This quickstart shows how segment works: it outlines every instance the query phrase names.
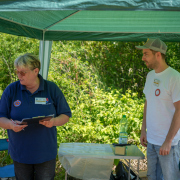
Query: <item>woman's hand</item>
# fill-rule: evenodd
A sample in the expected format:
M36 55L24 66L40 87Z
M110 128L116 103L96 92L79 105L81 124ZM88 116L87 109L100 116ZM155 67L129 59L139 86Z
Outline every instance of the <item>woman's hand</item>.
M11 129L15 132L19 132L23 130L25 130L23 129L29 125L19 125L20 123L20 121L15 121L11 119L11 124L10 125Z
M54 118L53 118L48 121L43 121L43 120L39 122L39 124L43 125L49 128L53 127L54 125Z
M41 124L49 128L50 128L54 126L61 126L68 122L69 120L69 116L65 115L66 114L62 114L58 116L53 118L48 121L43 121L43 120L38 123Z

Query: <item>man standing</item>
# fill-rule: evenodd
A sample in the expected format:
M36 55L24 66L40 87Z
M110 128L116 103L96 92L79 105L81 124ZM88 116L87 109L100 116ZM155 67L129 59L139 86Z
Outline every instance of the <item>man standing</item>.
M143 91L146 97L146 100L144 108L144 113L140 140L142 145L147 148L148 172L147 171L148 180L160 180L164 178L164 180L180 180L179 161L178 142L180 139L180 130L179 132L180 124L180 73L175 70L167 65L165 61L165 56L167 48L165 43L159 39L150 39L142 46L136 46L136 48L143 51L143 55L142 59L145 63L147 67L153 69L153 70L148 73L146 80L145 86Z

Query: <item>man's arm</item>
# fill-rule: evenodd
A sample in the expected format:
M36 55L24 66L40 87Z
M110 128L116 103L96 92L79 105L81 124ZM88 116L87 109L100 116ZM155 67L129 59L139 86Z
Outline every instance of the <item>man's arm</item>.
M147 147L147 142L146 127L146 113L147 103L147 99L144 106L143 123L142 121L141 134L140 141L142 146Z
M171 147L171 144L173 139L178 131L180 127L180 101L178 101L174 103L175 109L175 111L171 125L165 140L159 151L159 154L162 155L168 155L170 151Z

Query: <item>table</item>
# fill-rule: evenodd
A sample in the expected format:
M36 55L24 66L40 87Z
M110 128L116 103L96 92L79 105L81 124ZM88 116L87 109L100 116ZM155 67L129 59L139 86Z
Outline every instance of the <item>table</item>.
M137 170L139 174L139 160L145 158L143 153L139 150L137 146L133 145L127 146L126 153L126 155L116 155L114 154L113 145L109 144L84 143L61 143L59 149L58 156L61 163L62 164L66 171L66 175L65 179L67 179L67 173L72 176L80 179L87 180L109 180L113 165L114 159L124 159L129 160L129 167L131 166L130 161L132 159L137 159L138 161ZM128 179L130 180L130 167L129 170L129 175Z

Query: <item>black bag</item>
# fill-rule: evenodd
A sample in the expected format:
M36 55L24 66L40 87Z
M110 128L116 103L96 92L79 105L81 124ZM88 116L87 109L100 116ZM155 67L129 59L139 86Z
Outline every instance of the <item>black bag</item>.
M111 171L110 180L117 180L115 176L114 176L112 172Z
M116 172L116 180L128 180L128 177L129 167L121 161L120 160L115 170ZM137 179L137 175L130 169L130 176L131 178L131 175L134 177L129 179L133 180L136 180Z

